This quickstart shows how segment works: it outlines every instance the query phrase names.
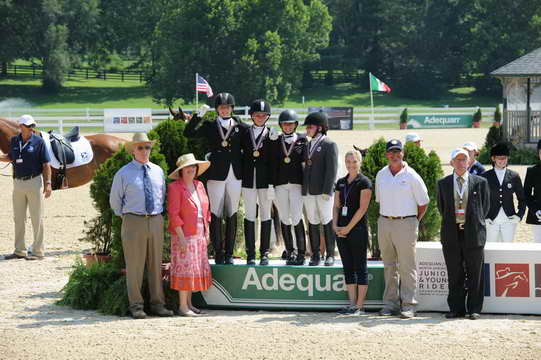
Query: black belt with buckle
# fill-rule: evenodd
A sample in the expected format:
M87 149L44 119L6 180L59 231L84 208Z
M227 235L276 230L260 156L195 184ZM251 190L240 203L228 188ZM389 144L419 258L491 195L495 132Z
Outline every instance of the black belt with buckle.
M161 215L161 213L155 214L143 214L129 213L125 213L125 215L132 215L140 217L149 218L147 217L152 217L156 216Z
M24 181L29 180L35 178L42 175L41 174L40 172L39 174L23 176L19 177L15 177L15 179L19 180L23 180Z
M385 218L395 220L399 219L400 220L408 218L417 217L417 215L400 216L391 216L379 215Z
M464 230L464 225L466 224L462 223L457 223L457 226L458 230Z

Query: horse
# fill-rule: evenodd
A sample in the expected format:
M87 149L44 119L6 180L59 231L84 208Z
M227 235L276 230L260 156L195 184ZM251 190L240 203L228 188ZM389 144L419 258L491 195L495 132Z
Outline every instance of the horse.
M180 121L187 121L191 120L192 116L190 114L183 112L183 111L179 106L178 111L173 110L170 106L169 108L169 111L171 115L173 120Z
M91 181L99 166L113 155L120 150L121 146L125 144L126 140L113 136L105 134L99 134L95 135L85 136L90 143L93 151L93 160L88 164L80 166L69 168L65 170L65 178L64 187L56 181L59 171L51 167L52 175L53 190L78 187ZM17 136L20 132L18 122L4 118L0 118L0 150L4 153L9 153L10 141L12 137ZM35 133L39 136L39 130Z

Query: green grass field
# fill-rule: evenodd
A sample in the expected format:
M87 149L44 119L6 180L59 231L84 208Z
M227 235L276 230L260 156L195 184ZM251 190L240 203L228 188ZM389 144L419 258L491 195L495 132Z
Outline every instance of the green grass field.
M29 77L15 77L0 80L0 101L10 98L20 98L30 103L32 107L49 108L85 108L144 107L157 108L161 106L153 102L150 91L145 85L135 81L124 81L95 79L67 81L59 94L52 96L43 93L40 87L40 80ZM307 90L300 94L295 94L284 104L276 105L280 107L298 108L312 106L343 106L370 107L370 97L369 92L360 90L350 84L340 84L335 86L323 86ZM491 98L475 96L472 88L456 88L449 91L445 97L435 100L426 101L406 99L390 94L374 94L374 107L439 107L447 105L451 107L494 106L501 102L501 98ZM302 95L305 99L304 105L302 101ZM182 105L188 107L192 104ZM216 93L220 89L214 89Z

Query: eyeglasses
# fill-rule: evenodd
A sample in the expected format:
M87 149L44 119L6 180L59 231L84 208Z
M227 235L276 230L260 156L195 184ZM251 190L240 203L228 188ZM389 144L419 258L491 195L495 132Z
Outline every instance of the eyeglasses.
M141 151L144 150L151 150L152 147L150 145L147 145L143 146L137 146L137 150Z

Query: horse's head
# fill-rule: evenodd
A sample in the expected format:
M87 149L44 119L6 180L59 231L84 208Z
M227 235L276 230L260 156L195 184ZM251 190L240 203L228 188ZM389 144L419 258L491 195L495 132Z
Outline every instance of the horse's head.
M183 112L183 111L179 106L178 111L173 110L170 106L169 108L169 111L173 119L173 120L182 121L190 120L191 119L191 115L188 114Z
M0 118L0 150L4 153L9 152L10 141L12 137L18 135L20 131L19 126L17 122L9 119L4 118Z
M363 149L356 147L358 146L353 145L353 148L356 150L360 152L363 157L367 155L366 154L368 150L369 149Z

